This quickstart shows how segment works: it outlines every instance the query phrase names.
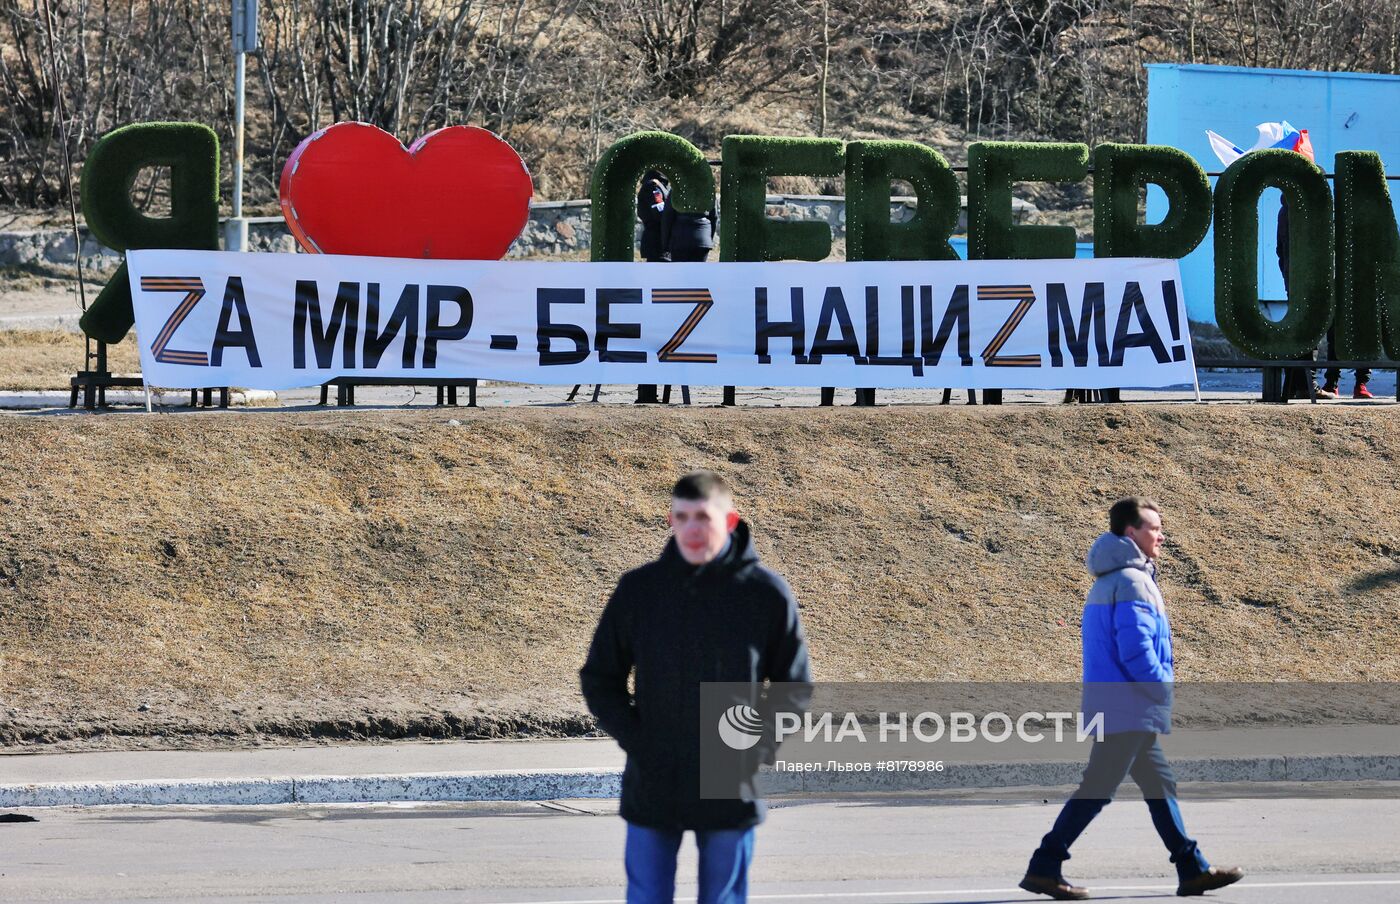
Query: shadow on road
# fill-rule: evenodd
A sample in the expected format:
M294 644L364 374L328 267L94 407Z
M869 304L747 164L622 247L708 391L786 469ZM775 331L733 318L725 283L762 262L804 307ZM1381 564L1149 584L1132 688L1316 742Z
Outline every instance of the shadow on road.
M566 815L595 815L588 813L563 813L545 808L534 802L473 802L468 804L430 804L416 803L400 807L386 805L368 806L354 804L344 805L278 805L274 807L253 806L234 809L222 808L211 811L160 808L152 811L96 814L106 823L147 823L157 820L183 821L227 825L258 825L297 820L324 822L347 822L373 820L453 820L471 821L494 818L543 818Z

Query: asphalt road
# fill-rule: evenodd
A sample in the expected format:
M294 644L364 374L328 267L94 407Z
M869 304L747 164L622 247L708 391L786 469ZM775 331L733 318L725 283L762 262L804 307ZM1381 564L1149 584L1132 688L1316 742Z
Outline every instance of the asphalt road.
M613 802L577 801L545 804L366 805L242 808L101 808L33 811L40 823L0 825L0 901L149 901L332 902L622 902L622 827ZM770 902L981 903L1040 900L1015 889L1030 851L1055 816L1056 804L977 802L796 802L776 807L758 835L751 899ZM1400 901L1400 799L1314 799L1195 800L1183 802L1188 827L1216 865L1242 865L1250 874L1242 883L1209 899L1244 904L1312 902L1359 904ZM1107 808L1081 840L1065 873L1103 899L1134 900L1173 897L1174 875L1140 801L1122 800ZM694 847L687 845L679 878L694 883Z

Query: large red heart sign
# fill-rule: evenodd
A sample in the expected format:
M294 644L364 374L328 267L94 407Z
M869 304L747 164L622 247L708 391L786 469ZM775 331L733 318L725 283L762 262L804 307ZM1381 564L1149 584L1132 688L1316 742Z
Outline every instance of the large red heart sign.
M516 151L490 131L478 127L452 126L424 135L407 149L392 135L370 124L346 121L323 129L306 138L289 157L280 178L279 195L284 217L299 246L312 253L418 258L496 260L502 258L527 221L533 189L530 174Z

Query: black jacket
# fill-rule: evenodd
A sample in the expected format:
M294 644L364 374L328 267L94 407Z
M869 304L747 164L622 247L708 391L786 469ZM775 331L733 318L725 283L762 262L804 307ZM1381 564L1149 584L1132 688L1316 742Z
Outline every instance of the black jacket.
M655 171L650 171L644 177L637 196L637 214L643 226L639 251L645 261L658 261L663 259L666 252L666 247L663 239L662 208L656 205L665 205L669 196L670 188L668 180Z
M665 250L680 259L697 251L713 248L716 228L716 218L713 210L702 213L689 213L677 211L668 198L661 219L662 244Z
M764 679L810 686L809 659L795 601L784 579L760 564L746 524L741 521L727 548L715 560L697 568L684 561L672 537L659 559L623 575L603 612L581 675L583 696L601 728L617 740L628 756L622 783L621 815L629 822L649 827L679 829L736 829L762 822L763 806L747 785L741 799L701 799L699 779L701 734L700 686L702 682L741 682L752 688L751 701L755 700ZM753 753L752 766L772 758L774 746L768 736ZM785 708L805 708L806 697L787 701ZM628 693L628 674L635 667L635 694Z

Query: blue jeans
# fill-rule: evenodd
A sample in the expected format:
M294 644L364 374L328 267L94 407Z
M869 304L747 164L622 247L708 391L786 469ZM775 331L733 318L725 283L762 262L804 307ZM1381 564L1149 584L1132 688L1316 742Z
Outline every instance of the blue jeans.
M1154 732L1121 732L1107 735L1093 744L1083 780L1073 796L1064 806L1053 826L1031 858L1029 873L1060 878L1062 861L1070 859L1069 848L1099 812L1110 802L1122 780L1130 774L1143 793L1155 828L1167 849L1181 879L1190 879L1209 869L1209 864L1200 853L1194 840L1187 836L1176 799L1176 782Z
M626 904L673 904L677 856L683 835L683 831L649 828L628 823L624 861L628 882ZM747 873L753 855L754 829L734 830L697 830L695 834L699 855L699 877L698 904L744 904L747 900Z

